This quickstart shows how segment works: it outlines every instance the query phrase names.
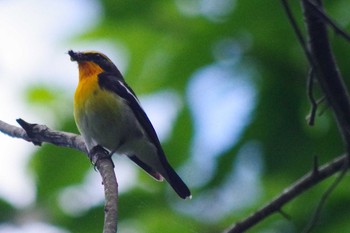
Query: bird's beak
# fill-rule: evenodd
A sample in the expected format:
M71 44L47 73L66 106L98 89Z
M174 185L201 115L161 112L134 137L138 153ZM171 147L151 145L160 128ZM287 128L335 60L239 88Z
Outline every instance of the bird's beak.
M69 50L68 53L70 57L70 60L73 61L79 61L83 60L83 53L75 52L73 50Z

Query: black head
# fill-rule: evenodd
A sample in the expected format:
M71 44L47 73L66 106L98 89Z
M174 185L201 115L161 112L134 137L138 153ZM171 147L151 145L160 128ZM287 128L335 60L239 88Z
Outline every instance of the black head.
M68 53L70 56L71 61L84 62L92 62L100 66L104 71L109 72L116 73L114 72L120 73L116 66L113 63L107 56L101 53L95 51L77 52L72 51L74 50L69 50Z

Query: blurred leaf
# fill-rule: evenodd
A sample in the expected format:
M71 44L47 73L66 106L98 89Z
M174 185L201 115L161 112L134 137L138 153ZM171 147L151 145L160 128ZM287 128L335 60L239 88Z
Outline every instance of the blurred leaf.
M57 99L58 92L55 93L54 90L48 87L42 86L34 86L30 88L29 87L27 94L27 98L28 102L32 103L41 104L48 104Z
M1 199L0 200L0 221L1 223L9 221L11 221L11 219L15 217L16 212L15 208L5 201Z

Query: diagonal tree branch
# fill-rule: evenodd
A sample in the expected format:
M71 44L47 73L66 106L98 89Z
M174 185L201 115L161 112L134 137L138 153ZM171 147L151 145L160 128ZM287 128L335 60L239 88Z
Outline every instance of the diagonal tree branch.
M319 16L320 17L328 24L332 27L335 32L340 35L347 40L350 41L350 35L339 27L326 13L323 8L322 8L313 2L309 0L308 3L309 4L314 8L314 10L318 12Z
M347 156L346 155L346 160L343 164L342 169L337 177L328 189L324 192L311 220L308 225L303 232L304 233L308 233L312 231L318 220L320 215L321 211L330 195L336 188L343 179L347 171L349 161L349 157Z
M273 213L281 210L282 206L321 181L339 171L343 171L338 178L323 196L323 197L318 209L322 208L324 201L334 189L334 188L340 181L348 168L348 163L350 147L350 104L348 92L336 63L328 38L325 22L329 23L333 28L338 29L329 19L324 12L320 0L301 0L310 46L306 47L302 36L289 9L288 4L286 0L282 0L283 5L300 42L304 50L304 52L326 97L327 101L333 109L334 115L344 142L347 154L337 158L320 169L315 169L306 175L288 188L272 201L268 204L244 220L237 223L232 227L226 230L227 233L243 232ZM315 218L317 220L317 212Z
M44 125L35 124L31 124L21 119L16 120L23 127L21 128L6 123L0 120L0 132L12 137L22 139L40 146L43 142L53 144L58 146L76 149L84 153L89 157L83 138L79 135L76 134L58 131L53 130ZM90 156L97 169L101 175L105 193L105 216L103 233L115 233L117 230L117 210L118 188L116 177L114 171L114 166L109 156L107 156L102 150L96 150L93 155Z
M287 188L280 194L269 203L242 221L236 223L231 227L224 232L227 233L237 233L244 232L250 228L266 218L272 214L281 210L283 206L301 194L322 181L327 178L340 171L344 170L344 164L347 164L348 155L344 155L338 157L331 162L325 165L318 169L314 169L303 177Z
M337 66L330 44L325 23L321 14L315 8L314 4L311 4L309 0L301 0L305 21L309 38L309 47L313 62L312 67L315 72L318 81L326 97L327 101L333 109L334 114L347 151L350 149L350 106L349 95L340 72ZM318 7L317 9L322 10L322 6L321 1L314 1Z

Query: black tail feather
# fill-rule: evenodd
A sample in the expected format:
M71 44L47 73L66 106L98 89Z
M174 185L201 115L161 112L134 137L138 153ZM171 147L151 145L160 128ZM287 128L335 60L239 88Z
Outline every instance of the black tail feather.
M169 164L167 164L166 169L166 171L167 175L164 175L164 177L168 182L174 190L180 197L184 199L191 198L191 193L188 187L187 186L179 176Z
M158 181L162 181L163 179L163 177L159 173L143 162L135 156L128 156L129 158L145 171L155 179Z
M190 200L191 196L191 193L188 187L170 165L164 156L161 162L161 166L158 167L157 171L145 163L135 156L128 156L129 158L154 178L159 181L162 181L162 178L165 178L170 185L179 196L184 199L189 198Z

